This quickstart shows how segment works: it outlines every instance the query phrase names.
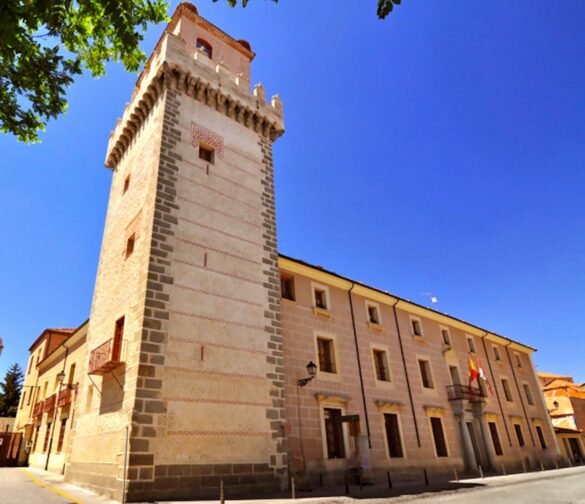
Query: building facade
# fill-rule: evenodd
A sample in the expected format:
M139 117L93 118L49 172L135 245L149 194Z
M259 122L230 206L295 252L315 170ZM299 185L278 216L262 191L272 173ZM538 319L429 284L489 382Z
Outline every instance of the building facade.
M542 372L537 374L540 380L546 403L558 441L559 446L563 456L574 463L583 463L585 459L585 384L575 383L573 377L569 376Z
M57 470L64 463L66 480L126 501L217 496L221 481L232 494L254 494L284 488L293 474L309 485L314 477L328 484L338 484L349 470L375 483L389 471L403 480L419 476L423 468L435 474L459 471L518 469L524 464L533 465L547 449L554 456L558 451L531 360L532 348L476 326L277 253L272 154L272 143L284 132L283 105L276 95L269 102L261 84L250 91L250 63L254 56L249 43L231 37L198 15L195 6L181 3L138 80L131 99L110 138L106 160L113 178L91 313L78 361L71 414L49 402L60 392L54 359L71 355L55 349L37 363L34 354L46 338L33 344L26 383L35 394L22 412L20 424L32 445L28 462ZM53 459L38 439L54 441L59 422L66 426L61 451L67 459ZM471 366L486 379L468 384L468 370ZM316 376L307 376L307 364L316 363Z

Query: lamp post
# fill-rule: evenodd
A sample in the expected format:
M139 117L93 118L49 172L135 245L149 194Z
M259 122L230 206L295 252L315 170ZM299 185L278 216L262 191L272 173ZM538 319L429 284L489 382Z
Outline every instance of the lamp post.
M308 376L297 380L297 404L299 424L299 437L301 453L302 460L303 466L303 472L306 472L306 465L303 440L301 409L300 406L300 388L304 387L314 379L316 375L317 371L317 365L311 360L306 367Z

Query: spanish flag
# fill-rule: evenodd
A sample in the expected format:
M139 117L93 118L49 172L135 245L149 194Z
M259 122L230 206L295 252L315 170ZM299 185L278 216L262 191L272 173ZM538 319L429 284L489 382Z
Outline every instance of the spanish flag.
M469 379L468 386L471 386L471 383L478 378L479 374L477 367L474 361L473 360L471 355L469 355L468 359Z

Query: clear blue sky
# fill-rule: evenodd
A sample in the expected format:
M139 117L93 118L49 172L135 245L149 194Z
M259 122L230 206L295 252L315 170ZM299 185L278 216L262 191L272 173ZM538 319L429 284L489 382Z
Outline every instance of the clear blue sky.
M585 1L513 0L428 2L407 0L383 22L375 17L375 0L281 0L281 4L255 0L244 11L202 0L197 3L200 13L235 37L249 40L257 54L253 67L253 82L262 81L269 94L279 92L285 104L287 132L275 145L279 250L424 304L426 291L439 297L438 309L539 348L534 358L540 370L572 374L584 382L585 332L585 213L583 206L585 179ZM50 123L40 145L24 145L7 136L0 136L0 214L3 218L0 252L0 332L6 347L0 359L0 378L15 360L25 366L30 343L48 326L78 326L89 314L105 216L111 173L102 166L109 133L130 97L136 77L111 64L106 78L80 78L69 91L69 113ZM150 53L163 25L150 28L142 48Z

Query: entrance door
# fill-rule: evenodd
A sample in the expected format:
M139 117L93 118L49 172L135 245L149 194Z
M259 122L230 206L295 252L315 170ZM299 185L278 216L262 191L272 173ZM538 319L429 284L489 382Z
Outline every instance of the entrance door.
M478 465L482 465L484 467L482 455L476 432L473 422L468 421L466 423L471 440L476 461Z

